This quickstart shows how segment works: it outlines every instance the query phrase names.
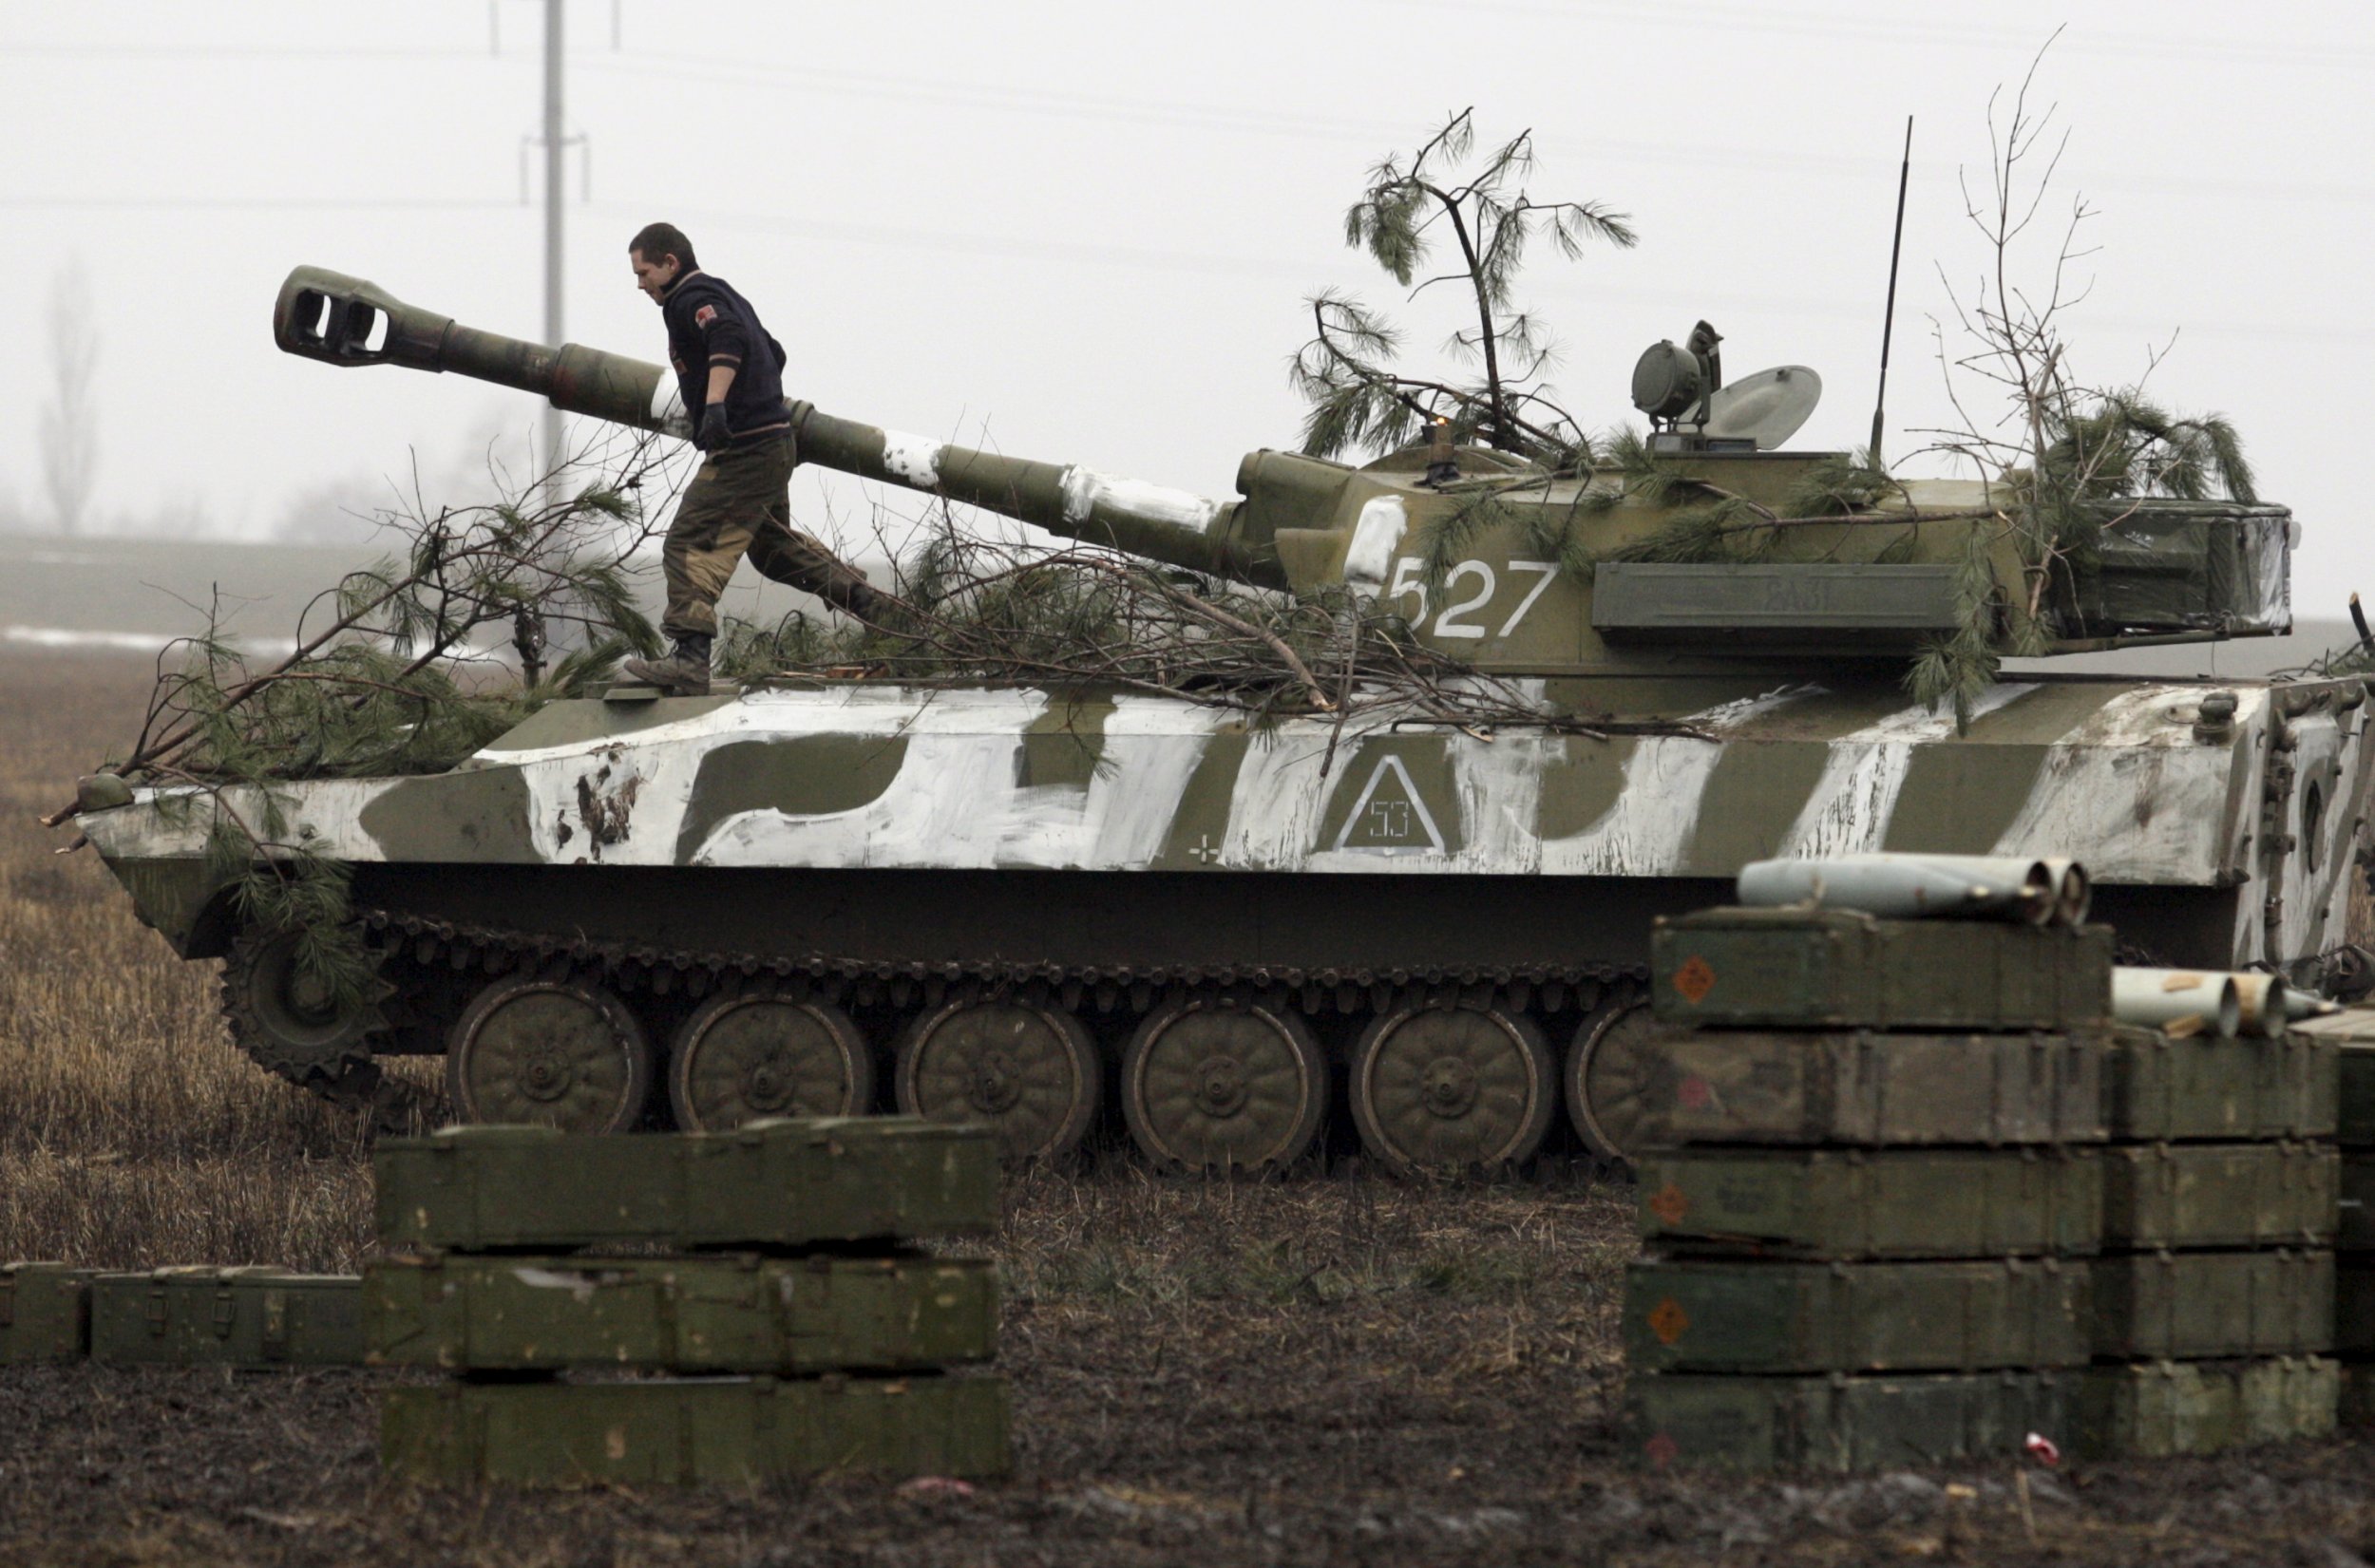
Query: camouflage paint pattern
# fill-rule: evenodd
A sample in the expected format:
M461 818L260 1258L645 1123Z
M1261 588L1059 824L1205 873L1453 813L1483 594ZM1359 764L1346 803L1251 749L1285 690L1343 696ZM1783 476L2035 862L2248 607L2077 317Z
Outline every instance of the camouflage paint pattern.
M445 776L299 782L285 787L293 831L320 851L351 861L708 867L960 868L1563 878L1730 878L1754 858L1872 850L2080 856L2101 887L2239 889L2215 951L2174 955L2194 963L2297 965L2342 947L2368 783L2359 683L2232 687L2086 679L2008 682L1991 693L1967 731L1880 687L1668 681L1632 718L1674 720L1674 732L1597 737L1510 729L1489 734L1296 718L1259 731L1239 714L1159 697L1017 689L911 690L864 682L759 690L708 699L555 703ZM175 808L173 791L139 790L133 805L86 814L82 825L167 938L187 944L207 900L190 879L201 860L209 807ZM2216 690L2237 698L2232 733L2205 740L2195 728L2203 699Z

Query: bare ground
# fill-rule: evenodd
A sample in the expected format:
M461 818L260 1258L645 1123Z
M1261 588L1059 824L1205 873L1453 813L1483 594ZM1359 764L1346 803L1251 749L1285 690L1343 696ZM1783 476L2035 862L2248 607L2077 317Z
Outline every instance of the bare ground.
M376 1372L245 1375L98 1369L0 1370L0 1563L1054 1563L2013 1562L2346 1565L2375 1559L2375 1445L2297 1445L2217 1460L2025 1470L2012 1459L1857 1480L1641 1475L1617 1425L1616 1296L1629 1241L1627 1191L1563 1171L1528 1185L1434 1188L1340 1174L1268 1186L1209 1188L1161 1181L1108 1160L1082 1173L1023 1181L992 1248L1005 1271L1018 1465L1010 1481L970 1488L896 1488L855 1477L757 1492L440 1493L382 1482L374 1462ZM202 1261L351 1268L368 1246L368 1177L352 1129L238 1058L213 1022L210 966L180 966L132 921L92 856L55 857L32 822L129 723L146 678L136 660L0 655L0 1256L124 1267Z

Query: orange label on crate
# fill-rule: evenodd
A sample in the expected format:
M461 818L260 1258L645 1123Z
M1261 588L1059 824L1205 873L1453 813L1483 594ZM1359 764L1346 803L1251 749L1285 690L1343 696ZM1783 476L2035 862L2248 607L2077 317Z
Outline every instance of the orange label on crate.
M1698 1074L1691 1074L1683 1079L1678 1086L1677 1097L1682 1108L1694 1111L1704 1110L1713 1099L1713 1088L1707 1079Z
M1662 1431L1651 1436L1644 1445L1644 1453L1654 1468L1664 1469L1679 1457L1679 1445L1671 1435Z
M1663 1223L1670 1226L1679 1224L1689 1211L1690 1203L1686 1195L1674 1181L1669 1181L1649 1199L1647 1205L1651 1214Z
M1701 955L1693 955L1678 968L1673 978L1674 989L1688 1002L1695 1005L1700 1003L1716 982L1716 973Z
M1647 1314L1647 1325L1662 1344L1673 1346L1689 1327L1688 1314L1675 1298L1669 1296L1662 1299Z

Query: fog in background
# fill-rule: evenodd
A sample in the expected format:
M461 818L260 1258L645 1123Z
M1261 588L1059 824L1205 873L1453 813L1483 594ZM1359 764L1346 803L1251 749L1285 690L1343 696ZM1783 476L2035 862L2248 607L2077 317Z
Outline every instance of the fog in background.
M1294 444L1301 410L1283 378L1314 289L1338 284L1385 305L1399 292L1342 240L1341 215L1369 165L1473 104L1482 142L1533 129L1538 198L1595 198L1632 216L1640 248L1537 258L1521 292L1564 345L1557 386L1586 425L1620 424L1639 350L1713 319L1732 375L1793 361L1820 370L1828 395L1795 445L1860 446L1869 432L1904 117L1917 118L1886 441L1899 459L1948 418L1929 327L1990 260L1964 215L1958 168L1986 186L1988 99L2066 22L2038 78L2069 135L2045 228L2080 194L2101 214L2081 234L2091 296L2062 321L2081 380L2122 385L2167 347L2149 389L2179 411L2223 410L2240 425L2268 498L2292 505L2307 528L2294 580L2301 614L2334 616L2350 587L2375 588L2375 535L2364 528L2367 241L2375 206L2375 35L2358 6L2167 4L1592 4L1557 0L1221 0L1184 9L1078 3L841 5L569 0L567 337L657 360L659 316L631 285L623 242L646 219L676 221L790 349L788 389L835 413L1227 496L1243 451ZM42 462L62 345L87 354L88 533L364 540L361 511L417 482L430 503L484 500L489 458L524 477L537 401L457 379L389 369L342 372L278 354L267 332L270 303L292 264L326 264L478 327L542 335L541 91L542 0L415 0L403 7L122 3L0 11L0 201L16 238L0 300L0 519L20 531L57 525ZM793 497L805 523L850 542L869 505L857 481L803 470ZM1409 313L1414 365L1428 365L1455 317L1434 306Z

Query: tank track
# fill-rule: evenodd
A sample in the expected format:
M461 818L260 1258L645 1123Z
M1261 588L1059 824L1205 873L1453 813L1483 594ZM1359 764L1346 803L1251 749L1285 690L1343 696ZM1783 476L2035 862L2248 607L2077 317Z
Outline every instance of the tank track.
M1590 1009L1606 988L1627 980L1646 983L1646 966L1594 964L1405 969L1184 966L1149 967L896 962L824 957L802 959L652 947L436 920L378 909L357 911L367 934L398 961L495 974L554 962L595 971L618 990L701 996L718 985L764 976L811 986L822 999L934 1005L959 987L998 991L1074 1010L1086 1002L1106 1012L1124 1003L1143 1011L1168 996L1218 990L1288 993L1310 1014L1382 1009L1414 988L1475 1001L1496 996L1516 1010Z

